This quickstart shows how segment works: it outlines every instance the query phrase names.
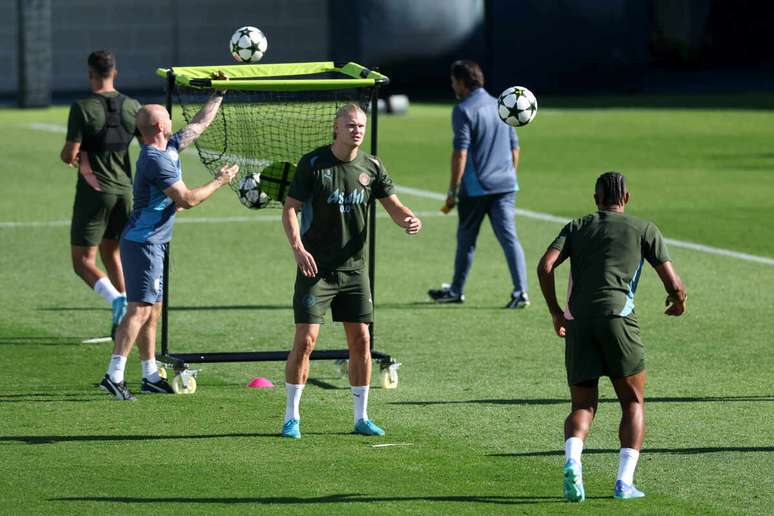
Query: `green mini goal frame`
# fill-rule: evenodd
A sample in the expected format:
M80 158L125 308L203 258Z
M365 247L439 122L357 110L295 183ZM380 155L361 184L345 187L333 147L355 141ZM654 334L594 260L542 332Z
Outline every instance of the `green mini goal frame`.
M345 89L362 89L370 93L368 101L371 137L371 154L377 156L378 128L378 110L377 105L379 89L389 83L388 77L355 63L311 62L256 65L205 66L162 68L157 70L156 74L166 79L166 107L171 117L173 109L173 96L179 87L203 89L279 92L309 92ZM170 244L164 256L163 295L161 320L161 352L156 356L159 361L171 364L177 369L187 369L190 363L268 361L287 360L288 351L220 352L193 352L183 353L170 351L169 330ZM373 198L369 205L368 248L369 258L368 271L375 313L375 275L376 207ZM389 355L374 350L374 322L369 325L372 358L378 361L383 371L396 363ZM347 349L313 350L310 359L348 359L349 353ZM225 74L229 80L213 80L213 75L219 72Z

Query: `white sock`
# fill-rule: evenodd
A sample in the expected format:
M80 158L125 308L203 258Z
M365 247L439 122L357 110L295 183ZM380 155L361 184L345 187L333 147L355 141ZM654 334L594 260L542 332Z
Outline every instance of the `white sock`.
M633 478L639 456L639 451L631 448L620 448L620 460L618 472L616 480L620 480L629 485L633 485Z
M354 422L356 423L361 419L368 420L367 410L369 387L368 385L364 386L351 386L353 405Z
M582 439L575 437L570 437L565 442L565 461L572 459L576 461L579 464L581 464L581 456L584 444Z
M107 276L105 276L98 280L93 287L95 291L105 299L108 303L112 304L113 300L121 295L112 284Z
M107 373L111 380L115 383L120 383L124 381L124 375L127 358L120 355L113 354L110 361L109 366Z
M305 385L303 384L291 384L285 383L287 398L286 410L284 420L285 423L292 419L300 420L300 411L299 409L301 396Z
M155 359L141 361L142 372L142 376L150 382L156 383L161 379Z

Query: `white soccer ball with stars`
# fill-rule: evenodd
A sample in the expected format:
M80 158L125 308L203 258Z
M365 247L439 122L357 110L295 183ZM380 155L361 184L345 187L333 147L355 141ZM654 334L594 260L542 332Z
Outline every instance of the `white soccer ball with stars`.
M266 207L269 203L271 199L261 188L260 173L252 173L243 178L239 183L238 192L240 202L245 206L251 209L260 209Z
M253 63L259 61L267 51L268 43L266 38L262 31L255 27L249 26L245 26L236 30L232 36L230 42L230 52L236 61L244 63Z
M532 92L526 88L521 86L512 86L503 91L498 99L498 114L503 121L511 126L518 127L529 124L536 116L538 107L536 98Z

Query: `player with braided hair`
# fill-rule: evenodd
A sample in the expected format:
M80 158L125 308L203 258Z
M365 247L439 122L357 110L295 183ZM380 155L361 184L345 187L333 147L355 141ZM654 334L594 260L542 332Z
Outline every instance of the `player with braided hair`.
M668 294L665 315L678 316L685 312L687 298L683 283L673 268L663 237L655 224L624 214L624 207L629 201L629 194L624 176L616 172L606 172L596 180L594 199L599 211L568 223L549 247L538 265L538 277L558 336L565 338L565 363L572 404L571 411L565 422L564 494L568 501L579 502L585 500L581 464L581 451L597 409L599 376L610 376L622 409L619 437L621 443L619 468L613 496L618 499L640 498L645 495L634 486L633 477L644 435L644 353L633 302L643 265L646 260L655 268ZM567 306L563 311L556 298L554 271L567 257L572 261Z

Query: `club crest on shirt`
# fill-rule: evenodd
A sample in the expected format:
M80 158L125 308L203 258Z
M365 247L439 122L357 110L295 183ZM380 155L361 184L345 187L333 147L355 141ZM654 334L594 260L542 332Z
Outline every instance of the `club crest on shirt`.
M177 162L179 158L179 154L177 150L173 148L167 148L167 153L172 161Z
M359 175L358 180L362 186L368 186L370 182L370 177L368 173L364 172Z

